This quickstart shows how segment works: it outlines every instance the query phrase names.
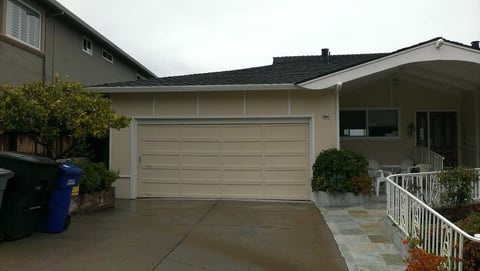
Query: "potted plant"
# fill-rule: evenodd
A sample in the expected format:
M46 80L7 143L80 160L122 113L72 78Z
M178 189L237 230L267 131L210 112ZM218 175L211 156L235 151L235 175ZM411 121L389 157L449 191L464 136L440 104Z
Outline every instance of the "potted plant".
M321 152L318 156L313 166L313 174L311 182L314 199L317 205L326 206L343 206L357 204L365 201L371 192L372 186L372 179L368 174L368 161L361 155L352 151L346 150L328 149Z

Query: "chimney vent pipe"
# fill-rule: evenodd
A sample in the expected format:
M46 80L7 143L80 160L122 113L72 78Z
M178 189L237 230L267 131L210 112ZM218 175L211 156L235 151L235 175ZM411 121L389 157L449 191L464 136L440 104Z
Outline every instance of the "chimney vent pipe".
M475 49L480 49L480 41L472 41L471 43L471 47Z
M330 53L329 54L329 49L327 48L323 48L322 51L322 57L328 57Z

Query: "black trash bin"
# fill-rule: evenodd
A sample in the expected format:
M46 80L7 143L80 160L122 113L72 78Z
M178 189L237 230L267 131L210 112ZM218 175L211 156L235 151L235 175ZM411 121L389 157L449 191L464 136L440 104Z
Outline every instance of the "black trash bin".
M7 169L0 168L0 210L1 210L3 195L5 189L7 184L8 180L14 176L14 173L11 171Z
M0 213L2 209L2 204L4 191L6 188L7 183L9 179L11 179L14 175L15 174L11 171L7 169L0 168ZM2 224L0 222L0 240L3 240L4 229Z
M13 152L0 152L0 167L13 171L15 175L7 184L4 194L3 204L0 213L0 222L3 239L9 241L18 239L29 236L33 233L40 210L46 195L47 188L51 186L55 180L57 172L58 163L51 159L42 156Z
M52 189L48 193L48 207L42 210L36 226L37 231L53 233L58 233L67 229L70 223L69 209L72 191L72 188L78 184L80 178L83 173L82 169L72 164L65 163L58 166L57 177L56 181Z

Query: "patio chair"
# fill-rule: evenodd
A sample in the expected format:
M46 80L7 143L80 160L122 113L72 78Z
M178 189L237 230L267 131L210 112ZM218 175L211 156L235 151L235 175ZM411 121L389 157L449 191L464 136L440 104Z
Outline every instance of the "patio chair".
M380 168L380 164L375 160L370 160L368 161L369 167L368 165L369 170L369 174L374 178L375 182L374 186L375 186L376 195L379 196L379 194L380 184L385 182L387 181L386 177L392 174L391 172L383 170Z
M414 164L413 160L409 159L407 159L403 161L402 162L400 165L400 172L403 173L410 173L409 169L413 167L414 165Z

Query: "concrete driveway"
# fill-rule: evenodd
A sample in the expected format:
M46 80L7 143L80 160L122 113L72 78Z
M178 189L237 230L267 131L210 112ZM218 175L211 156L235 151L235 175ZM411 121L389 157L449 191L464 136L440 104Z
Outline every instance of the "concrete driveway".
M10 242L0 242L0 270L181 270L347 270L346 264L340 253L329 229L319 211L311 202L265 202L210 200L117 200L115 209L88 214L73 216L69 230L60 234L34 233L32 237Z

